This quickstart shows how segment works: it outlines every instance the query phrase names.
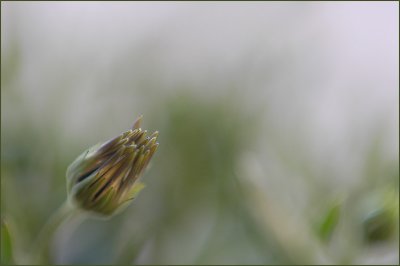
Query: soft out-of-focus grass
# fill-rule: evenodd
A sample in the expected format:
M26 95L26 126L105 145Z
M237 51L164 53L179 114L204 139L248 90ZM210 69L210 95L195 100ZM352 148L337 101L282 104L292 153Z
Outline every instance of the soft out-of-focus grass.
M162 184L162 193L159 205L162 224L157 231L166 238L162 240L161 254L168 252L152 262L158 263L175 261L178 257L169 255L179 251L182 254L178 262L187 263L194 260L198 263L245 263L251 261L262 263L274 262L270 257L280 249L271 245L274 240L261 237L253 221L248 216L248 211L245 206L244 195L235 173L235 166L241 154L246 151L255 147L255 140L260 131L257 125L258 114L247 113L240 108L240 100L233 101L228 98L224 101L209 99L200 99L184 93L180 93L166 101L166 105L155 113L163 114L158 117L163 135L160 139L160 143L164 143L154 167L160 171L153 174L163 180L156 180ZM182 243L175 243L175 235L183 238ZM169 160L161 160L166 156ZM281 256L282 262L287 261ZM159 252L155 251L152 257ZM187 255L192 254L192 259Z
M8 226L6 221L5 220L1 220L1 264L5 265L9 265L14 263L13 247L13 243L11 237L9 226Z

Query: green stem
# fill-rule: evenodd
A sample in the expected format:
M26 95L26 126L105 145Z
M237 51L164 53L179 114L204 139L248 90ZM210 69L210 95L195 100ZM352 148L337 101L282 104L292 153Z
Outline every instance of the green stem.
M34 242L34 245L32 249L31 258L32 259L31 263L40 264L49 262L49 251L50 243L53 238L53 236L56 231L64 221L71 217L74 212L75 208L70 205L68 201L66 201L58 208L48 220L39 233L37 237Z

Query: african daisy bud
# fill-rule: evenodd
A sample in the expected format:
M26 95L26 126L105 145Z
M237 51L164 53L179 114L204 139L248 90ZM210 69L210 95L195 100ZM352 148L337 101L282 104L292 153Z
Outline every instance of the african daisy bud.
M90 148L81 154L67 169L67 188L69 197L72 203L79 208L104 216L109 216L115 213L117 209L120 211L131 202L144 187L144 183L137 181L145 169L155 152L159 144L156 142L158 134L157 130L150 136L146 137L147 131L140 129L141 115L134 124L132 129L127 131L116 137L102 144L98 144Z

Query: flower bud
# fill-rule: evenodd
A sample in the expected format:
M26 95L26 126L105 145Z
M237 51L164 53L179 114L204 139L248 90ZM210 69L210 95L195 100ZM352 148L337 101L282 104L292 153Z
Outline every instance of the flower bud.
M142 117L140 116L134 124L132 129L127 131L116 137L102 144L100 143L90 148L81 154L67 169L67 185L68 195L72 203L79 208L97 214L104 216L109 216L115 213L116 210L121 210L131 202L144 187L144 183L137 181L145 169L155 152L158 146L157 140L158 132L154 132L151 136L146 136L148 131L140 129L140 125Z

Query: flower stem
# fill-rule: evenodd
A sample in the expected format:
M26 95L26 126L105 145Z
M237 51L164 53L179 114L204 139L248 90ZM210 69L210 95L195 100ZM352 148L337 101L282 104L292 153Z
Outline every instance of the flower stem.
M75 208L72 207L68 201L65 201L52 215L47 221L45 225L42 228L34 242L34 246L32 247L31 260L32 263L38 264L49 263L49 251L54 234L63 222L70 218L73 213L75 213Z

